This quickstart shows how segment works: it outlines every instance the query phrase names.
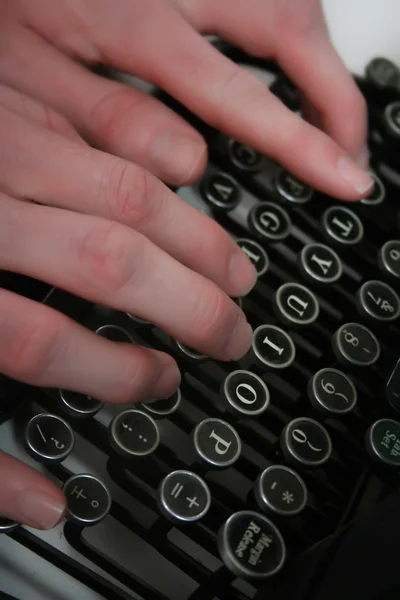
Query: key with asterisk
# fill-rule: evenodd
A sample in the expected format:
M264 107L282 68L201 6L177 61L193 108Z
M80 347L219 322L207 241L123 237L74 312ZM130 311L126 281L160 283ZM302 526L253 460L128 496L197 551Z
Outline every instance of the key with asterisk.
M287 503L288 505L294 502L294 498L293 494L288 491L284 491L286 492L283 492L282 497L283 501Z

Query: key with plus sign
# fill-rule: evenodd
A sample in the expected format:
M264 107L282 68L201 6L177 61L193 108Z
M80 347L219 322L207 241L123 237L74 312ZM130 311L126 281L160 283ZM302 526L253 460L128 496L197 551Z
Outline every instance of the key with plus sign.
M186 497L186 501L187 500L189 504L189 508L192 508L194 506L198 507L201 505L197 502L197 498L196 496L192 498Z
M210 506L211 498L209 488L202 478L190 471L179 470L171 473L164 478L159 487L157 495L157 501L160 509L168 519L179 522L193 522L198 520L206 514Z

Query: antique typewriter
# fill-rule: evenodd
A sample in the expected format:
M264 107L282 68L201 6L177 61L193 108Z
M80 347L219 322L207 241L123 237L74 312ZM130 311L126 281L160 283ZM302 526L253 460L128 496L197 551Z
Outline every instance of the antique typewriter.
M57 389L34 389L3 378L1 393L0 448L43 471L63 488L68 502L68 518L53 530L43 533L0 518L0 589L5 596L20 600L100 600L184 600L313 599L341 540L359 523L369 522L374 510L398 491L400 460L400 202L400 72L389 60L374 59L357 82L368 101L370 165L375 182L373 192L358 203L344 203L309 188L271 160L203 124L158 89L155 94L200 129L209 144L209 163L202 179L193 185L175 190L178 195L223 225L253 262L260 277L250 295L238 299L254 330L252 350L238 363L218 363L190 349L133 315L113 311L37 282L3 273L2 284L56 308L99 334L116 341L135 342L173 353L182 371L182 386L172 397L146 405L110 406L79 394ZM218 42L219 49L247 68L256 69L266 77L266 84L291 110L299 110L298 91L274 63L253 60L231 46Z

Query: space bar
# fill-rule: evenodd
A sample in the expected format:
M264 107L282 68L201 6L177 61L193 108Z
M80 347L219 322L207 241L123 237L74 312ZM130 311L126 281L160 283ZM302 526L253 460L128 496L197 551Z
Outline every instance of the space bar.
M81 534L81 542L93 551L133 578L145 583L149 588L157 591L162 596L176 600L187 600L198 587L198 583L188 576L164 557L155 549L142 539L109 515L103 522L93 527L85 528Z

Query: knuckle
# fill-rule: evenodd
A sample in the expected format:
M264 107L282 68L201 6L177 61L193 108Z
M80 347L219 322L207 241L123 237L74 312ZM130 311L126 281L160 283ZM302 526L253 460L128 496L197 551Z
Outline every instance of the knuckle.
M195 263L199 265L207 265L216 271L218 271L226 266L227 262L235 248L234 242L221 226L217 222L207 218L200 223L199 222L201 235L194 236L188 245L186 251L186 255L191 263Z
M134 274L135 266L140 262L131 258L135 256L135 243L131 232L121 225L112 221L97 224L78 242L77 255L78 262L81 266L82 286L90 286L90 290L97 289L102 293L108 295L120 292L131 280Z
M15 319L7 320L3 318L0 322L0 359L2 366L1 370L10 375L32 384L39 383L50 373L55 362L60 357L60 350L63 346L62 339L63 329L61 319L54 315L49 315L46 310L46 315L40 315L40 310L28 319L24 319L16 323Z
M233 66L219 87L219 95L217 99L220 106L231 107L246 106L249 114L255 113L255 120L259 115L264 119L265 112L274 101L274 96L270 93L266 93L267 89L256 76L246 71L241 66ZM232 127L232 114L230 110L218 111L215 126L224 129Z
M323 22L323 16L320 4L320 0L297 0L293 2L285 0L275 0L274 5L274 29L278 34L278 38L281 38L283 43L282 35L287 36L294 36L304 38L308 36L312 32L318 29Z
M229 98L234 97L238 92L243 93L243 90L248 90L248 83L249 78L247 73L239 66L233 65L231 69L227 74L224 80L221 84L220 91L221 89L221 100L224 101Z
M105 194L105 200L110 218L126 223L138 230L145 229L147 224L152 222L155 217L155 207L160 210L160 194L157 193L157 185L156 180L149 172L142 168L120 160L113 160L106 169L105 177L106 185L102 186Z

